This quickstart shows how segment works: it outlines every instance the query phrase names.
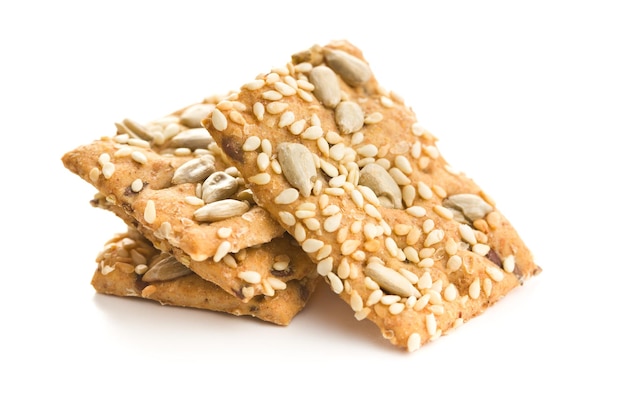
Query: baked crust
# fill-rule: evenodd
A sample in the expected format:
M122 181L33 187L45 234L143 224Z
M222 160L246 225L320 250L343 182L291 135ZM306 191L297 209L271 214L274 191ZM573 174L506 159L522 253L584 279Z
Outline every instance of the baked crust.
M399 97L386 91L379 85L361 51L347 42L334 42L323 47L318 46L294 55L287 65L259 76L219 103L203 123L224 152L241 173L259 205L267 210L299 243L337 294L352 307L358 320L369 319L378 325L383 336L393 344L412 351L477 315L540 270L520 236L497 208L495 202L469 177L452 169L439 152L436 138L419 125L413 112ZM258 160L276 161L272 166L259 165Z
M178 263L176 277L169 279L163 274L154 278L164 281L143 282L142 277L160 261L171 256L154 248L148 240L130 227L127 232L118 234L105 244L104 248L97 258L98 265L91 282L96 291L103 294L127 297L137 297L156 301L164 305L189 307L226 313L238 316L250 316L275 324L285 326L303 309L319 281L317 274L313 274L288 282L284 290L277 292L275 296L256 295L246 303L229 294L213 283L201 278L188 268L186 273L179 270L186 268ZM141 257L140 263L136 262Z

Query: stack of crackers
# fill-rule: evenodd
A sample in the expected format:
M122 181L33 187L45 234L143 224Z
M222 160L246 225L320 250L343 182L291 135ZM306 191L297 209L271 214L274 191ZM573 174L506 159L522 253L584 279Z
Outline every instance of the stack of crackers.
M141 297L169 304L251 316L285 326L302 310L319 282L323 281L352 308L356 320L371 320L393 345L412 351L478 315L526 279L540 272L528 248L488 195L468 177L449 166L437 148L437 139L418 124L412 110L397 96L380 87L361 51L345 40L295 53L286 65L261 74L227 96L209 98L144 125L128 119L116 124L117 132L64 154L63 165L98 189L91 205L116 213L129 228L109 241L97 258L98 266L91 283L99 293Z

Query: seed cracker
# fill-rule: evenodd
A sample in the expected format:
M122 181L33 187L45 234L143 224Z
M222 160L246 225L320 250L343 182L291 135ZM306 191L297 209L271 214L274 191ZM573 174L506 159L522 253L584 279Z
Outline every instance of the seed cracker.
M235 169L225 163L220 150L203 127L198 128L198 114L194 119L190 116L199 105L205 112L214 107L215 98L211 98L202 103L194 104L144 126L128 120L118 126L117 135L98 139L65 154L62 159L68 169L96 187L111 209L115 205L115 212L129 224L138 228L158 247L174 254L180 262L190 267L200 276L218 285L225 291L247 302L256 295L272 292L266 279L277 278L283 282L304 277L312 266L297 246L290 245L282 236L286 232L266 211L255 204ZM203 199L202 185L211 172L235 182L235 187L217 196L218 203L230 203L243 205L246 211L211 221L198 221L193 214L198 210L210 207ZM267 258L260 282L250 282L242 278L238 260L244 256L247 248L260 246L255 252ZM197 175L194 169L186 171L191 179L173 184L173 178L181 171L180 167L200 160L207 157L212 165L209 170ZM289 268L279 272L272 271L270 258L291 256ZM230 266L229 273L216 274L214 270L222 268L222 262Z
M472 179L450 167L437 149L437 139L418 124L414 114L397 95L388 92L379 85L361 51L347 42L334 42L324 47L317 46L293 56L291 62L259 76L219 103L203 123L227 156L242 174L257 200L300 244L334 291L351 306L358 320L369 319L378 326L383 336L393 344L412 351L474 317L540 270L520 236L497 208L495 203ZM258 163L272 160L270 165Z
M164 305L189 307L227 313L238 316L250 316L285 327L304 307L313 292L318 280L317 273L287 283L285 289L270 297L259 294L246 303L232 296L213 283L202 278L176 261L173 257L154 248L150 242L134 229L129 228L127 232L118 234L107 243L97 258L98 266L92 278L92 286L100 293L125 297L137 297L157 301ZM143 279L165 262L169 264L168 268L163 268L147 282Z

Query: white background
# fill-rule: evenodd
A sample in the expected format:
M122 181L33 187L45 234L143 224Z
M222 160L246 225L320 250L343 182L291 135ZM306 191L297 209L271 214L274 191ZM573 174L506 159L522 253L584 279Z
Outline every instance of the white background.
M626 27L619 1L419 2L260 1L249 4L234 2L74 2L5 2L0 8L0 96L2 156L2 261L0 307L0 415L149 415L314 415L342 412L346 415L561 415L625 415L624 300L625 283L624 144L626 137ZM494 199L531 248L544 271L480 317L411 355L388 344L370 322L355 322L350 309L322 285L305 310L285 329L252 319L94 294L90 281L97 255L105 241L125 228L115 216L89 207L94 189L62 167L62 153L114 131L113 123L127 117L146 122L215 93L223 93L288 60L292 53L336 39L347 39L363 50L381 85L402 95L425 127L439 137L441 152L451 164L474 178Z

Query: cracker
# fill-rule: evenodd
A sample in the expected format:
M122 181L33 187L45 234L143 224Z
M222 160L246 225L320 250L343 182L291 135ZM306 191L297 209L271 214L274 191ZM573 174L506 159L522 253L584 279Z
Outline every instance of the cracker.
M238 316L250 316L285 327L304 307L313 292L318 281L318 276L314 274L287 283L286 288L272 297L260 295L254 297L248 302L244 302L224 291L216 285L200 277L176 261L169 255L154 248L151 243L135 230L131 228L126 232L119 234L109 241L97 258L98 266L92 278L92 284L98 293L120 296L137 297L153 300L165 305L189 307L227 313ZM160 261L167 263L168 267L155 267ZM150 280L157 279L157 281L145 282L142 278L150 275ZM158 272L151 275L150 270Z
M288 281L303 279L316 274L316 267L303 252L291 236L286 233L273 239L269 242L240 250L234 254L227 254L220 262L215 262L210 259L202 261L195 261L187 257L180 249L169 244L167 240L158 239L151 230L138 223L119 206L109 202L100 193L90 201L93 206L113 212L124 221L130 228L135 229L151 242L154 246L163 252L172 254L178 260L183 260L186 266L202 278L216 284L228 293L246 303L258 295L271 296L285 288Z
M334 42L324 47L316 46L302 53L295 54L287 65L258 76L221 102L203 122L205 126L248 183L259 205L264 208L297 240L335 292L352 307L356 318L372 320L391 343L412 351L474 317L540 270L520 236L497 208L495 202L471 179L450 167L437 148L437 139L417 123L415 115L398 96L387 92L378 83L360 50L347 42ZM269 166L257 164L260 159L273 161Z
M128 120L118 126L118 134L112 137L103 137L65 154L62 159L68 169L96 187L111 208L130 225L138 228L160 249L174 254L179 261L191 268L202 277L215 283L228 292L246 302L258 294L268 295L267 278L277 278L285 282L305 276L314 267L297 246L290 245L286 239L273 240L284 235L285 231L265 210L256 205L235 168L225 163L221 152L205 129L199 126L198 114L204 114L214 107L218 98L210 98L201 103L194 104L144 126ZM238 260L245 256L246 249L268 243L272 243L254 251L267 258L260 283L251 283L242 278ZM211 210L209 214L219 215L216 219L198 220L195 215L197 211L209 208L211 200L243 207L243 211L229 212L228 206ZM292 261L288 269L278 272L272 270L270 259L286 256ZM204 171L195 166L188 169L181 168L198 162L202 158L209 165ZM215 274L215 269L223 269L223 262L232 267L223 274ZM211 178L222 179L207 186Z

